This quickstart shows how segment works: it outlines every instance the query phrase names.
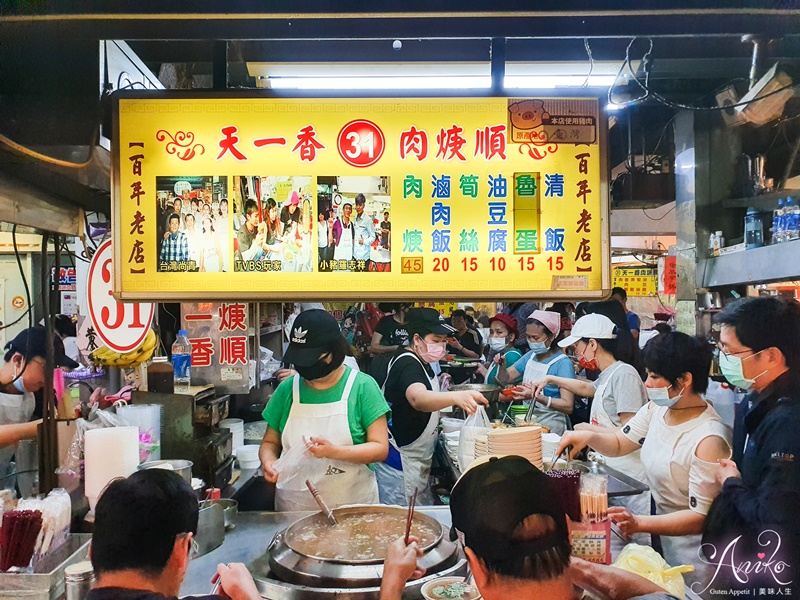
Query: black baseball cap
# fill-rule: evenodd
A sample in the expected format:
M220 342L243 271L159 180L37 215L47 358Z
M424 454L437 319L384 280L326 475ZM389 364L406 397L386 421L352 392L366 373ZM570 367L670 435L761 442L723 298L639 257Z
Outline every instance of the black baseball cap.
M6 344L5 349L13 351L23 355L27 359L35 357L46 357L47 353L47 332L45 328L39 326L23 330L10 342ZM54 363L56 367L78 368L79 363L66 356L63 343L58 336L54 336L53 340L54 346Z
M432 308L413 308L408 313L406 319L410 330L422 336L429 334L442 335L449 335L455 332L456 329L445 323L438 311Z
M500 574L515 576L515 566L527 558L555 550L567 561L571 550L565 512L559 505L558 496L553 490L550 478L521 456L493 457L468 469L456 483L451 493L450 506L453 527L450 532L451 540L458 539ZM551 516L556 526L537 538L515 536L518 527L531 515Z
M343 337L338 323L334 317L325 310L317 309L311 309L300 313L292 325L289 345L284 355L284 362L304 367L316 364L322 355L335 350L342 341Z

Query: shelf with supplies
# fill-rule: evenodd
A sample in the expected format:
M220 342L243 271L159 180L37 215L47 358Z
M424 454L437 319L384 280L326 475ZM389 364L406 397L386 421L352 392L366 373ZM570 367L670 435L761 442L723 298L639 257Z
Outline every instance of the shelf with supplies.
M698 261L698 273L702 273L702 287L709 288L722 286L749 285L785 280L800 279L800 239L704 259Z
M754 208L759 211L764 212L775 210L779 199L784 199L788 196L793 196L795 200L800 199L800 189L785 189L766 193L758 196L741 198L727 199L722 200L722 204L723 208Z

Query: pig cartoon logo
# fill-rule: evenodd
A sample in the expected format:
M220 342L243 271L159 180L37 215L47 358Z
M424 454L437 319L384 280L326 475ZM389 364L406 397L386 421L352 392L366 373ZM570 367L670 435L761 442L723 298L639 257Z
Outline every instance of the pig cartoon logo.
M510 115L511 122L514 128L521 130L532 130L542 125L543 119L549 119L550 115L545 111L542 100L525 100L511 104L508 108Z

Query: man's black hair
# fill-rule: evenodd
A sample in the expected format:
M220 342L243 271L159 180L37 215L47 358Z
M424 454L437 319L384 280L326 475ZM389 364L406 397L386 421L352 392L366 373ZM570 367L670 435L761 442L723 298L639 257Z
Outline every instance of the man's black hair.
M355 197L355 203L360 205L365 204L366 200L366 199L363 193L358 193Z
M466 320L467 315L465 310L461 309L457 309L451 312L451 319L454 318L462 317Z
M710 345L686 334L679 332L670 332L653 337L644 347L642 356L645 368L654 374L662 377L677 389L677 379L685 373L691 373L693 381L692 391L699 394L707 390L712 357L712 353Z
M248 199L245 203L244 208L244 212L245 216L248 216L259 211L258 205L256 201L252 199Z
M773 347L779 349L785 358L787 366L796 372L800 372L800 303L793 300L783 300L773 297L758 297L739 300L729 305L717 317L719 324L735 328L736 336L741 344L757 352Z
M627 300L627 293L625 289L621 287L613 287L612 290L611 295L614 296L614 295L618 296L623 300Z
M54 321L54 327L59 336L64 337L76 337L77 335L76 325L68 315L60 314L55 316Z
M126 570L140 571L155 577L163 572L173 551L176 536L188 533L196 534L198 523L198 500L190 485L174 472L160 469L146 469L136 472L127 478L113 481L101 495L96 507L94 529L91 545L91 561L96 574Z
M672 329L668 324L661 322L656 324L653 328L656 331L660 334L664 334L669 333L673 330Z
M168 222L170 222L174 219L179 221L180 223L180 215L177 213L171 213L168 218Z

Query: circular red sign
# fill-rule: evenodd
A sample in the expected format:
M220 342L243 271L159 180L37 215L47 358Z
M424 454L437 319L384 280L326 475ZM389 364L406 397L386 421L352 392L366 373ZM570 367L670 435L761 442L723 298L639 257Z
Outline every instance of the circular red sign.
M344 161L353 166L362 168L374 165L382 156L385 150L385 138L381 129L374 123L368 120L359 119L349 122L340 130L337 141L337 147L340 155Z
M112 285L113 279L112 260L113 254L111 240L107 240L97 249L90 264L87 286L87 295L89 315L97 333L106 346L117 352L125 353L135 349L144 341L153 319L155 304L127 303L123 304L114 300Z

